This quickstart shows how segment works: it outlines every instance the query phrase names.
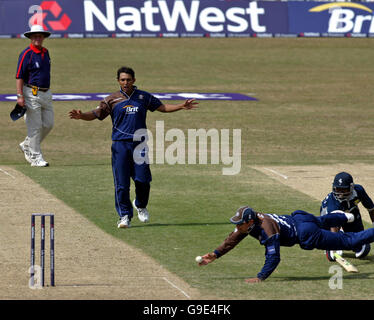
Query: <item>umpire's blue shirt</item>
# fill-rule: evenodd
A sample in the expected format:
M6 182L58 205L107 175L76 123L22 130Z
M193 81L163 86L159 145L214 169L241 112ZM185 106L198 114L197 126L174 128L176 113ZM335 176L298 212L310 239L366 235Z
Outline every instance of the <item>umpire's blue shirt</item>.
M43 88L50 88L50 77L51 63L49 54L47 49L43 47L40 50L31 44L31 45L20 53L17 68L16 79L23 79L24 84L32 85Z
M135 132L140 129L146 129L146 115L148 110L153 112L161 106L162 102L157 98L151 94L145 91L139 90L134 86L134 90L130 96L121 90L110 95L103 100L97 108L92 111L99 120L103 120L109 115L111 116L113 125L112 136L112 141L123 140L133 140Z

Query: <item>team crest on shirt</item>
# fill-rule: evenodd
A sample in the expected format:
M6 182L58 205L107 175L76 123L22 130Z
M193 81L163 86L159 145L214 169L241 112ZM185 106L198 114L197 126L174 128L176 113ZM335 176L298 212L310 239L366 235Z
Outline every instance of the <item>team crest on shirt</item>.
M139 100L140 98L142 100L144 97L141 93L139 96Z
M126 109L126 114L134 114L138 112L138 108L140 108L135 106L129 105L127 105L122 108L125 109Z

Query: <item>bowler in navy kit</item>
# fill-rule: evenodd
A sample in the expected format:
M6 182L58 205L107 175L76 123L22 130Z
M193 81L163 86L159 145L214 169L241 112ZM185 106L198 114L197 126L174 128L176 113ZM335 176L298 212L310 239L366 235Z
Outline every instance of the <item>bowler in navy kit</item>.
M374 222L374 204L372 200L368 195L362 185L354 183L352 176L346 172L341 172L336 175L332 184L332 192L328 194L321 204L320 211L321 216L331 214L336 210L340 210L354 214L354 222L349 224L345 223L331 230L337 232L341 226L343 232L359 232L364 230L364 228L358 204L361 203L368 210L372 223ZM370 244L365 244L361 246L353 248L356 257L361 258L366 257L370 250ZM328 260L333 261L335 260L333 252L327 251L326 254Z
M297 244L304 250L320 249L323 250L351 250L355 247L374 242L374 227L357 233L351 232L332 232L328 230L329 228L354 221L354 217L352 213L336 212L337 213L317 217L311 214L301 210L294 211L291 215L279 215L257 212L247 206L238 209L236 213L229 221L237 226L234 231L228 236L222 244L213 251L202 256L203 260L198 264L201 266L206 265L221 257L232 249L242 240L249 235L259 240L260 244L265 246L265 264L255 278L246 279L246 282L251 283L259 282L267 279L276 268L280 261L280 246L290 247Z
M175 105L171 104L164 104L157 98L148 92L140 90L134 85L135 80L135 74L132 68L122 67L117 72L117 79L120 86L120 90L110 95L104 99L96 109L85 113L75 109L69 112L70 118L90 121L96 119L103 120L110 115L112 120L112 166L115 190L115 206L120 219L118 224L118 228L126 228L130 227L130 223L133 216L133 206L137 210L139 220L143 222L149 222L149 213L147 209L150 190L150 184L152 177L148 161L137 161L137 158L147 159L147 151L145 147L139 151L137 147L144 141L139 141L138 133L146 130L146 119L147 111L173 112L184 109L188 110L196 108L197 102L193 99L187 99L184 103ZM132 178L135 184L135 191L136 197L132 203L130 199L130 178Z

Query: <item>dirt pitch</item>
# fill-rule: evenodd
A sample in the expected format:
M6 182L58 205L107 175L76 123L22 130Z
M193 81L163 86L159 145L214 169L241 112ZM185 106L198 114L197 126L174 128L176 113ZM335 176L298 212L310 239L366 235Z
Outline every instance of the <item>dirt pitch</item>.
M0 286L0 299L4 300L53 299L64 299L85 300L89 299L142 300L170 300L201 299L200 294L181 279L164 268L147 255L106 233L62 202L57 199L27 177L10 167L0 166L0 175L1 204L0 211L0 241L2 249L0 263L2 278ZM56 253L56 287L45 287L41 289L30 289L29 284L30 246L30 220L31 213L47 213L52 211L55 215ZM46 222L46 281L49 285L49 218ZM36 247L40 249L40 220L36 220ZM36 263L39 263L39 251L36 251Z
M363 185L369 196L373 199L374 195L374 165L362 164L358 163L356 164L340 164L321 166L317 165L305 166L283 166L253 167L255 169L288 186L300 192L302 192L320 201L322 201L331 190L332 186L332 182L336 174L342 171L346 171L352 175L355 183ZM360 204L360 211L363 219L371 224L371 220L366 209ZM304 209L300 207L294 209Z
M165 300L202 299L200 293L175 275L171 273L142 252L107 234L21 173L10 167L0 166L0 175L1 204L0 211L0 240L2 245L0 265L3 276L0 287L0 300L39 299L72 299L76 300L91 299L148 300ZM363 185L370 196L374 196L374 166L365 164L341 164L325 166L282 166L252 167L286 185L321 201L331 190L331 183L336 173L346 171L352 174L355 182ZM56 288L30 289L28 283L29 279L30 247L30 215L35 212L55 212L56 228ZM46 277L49 284L49 251L46 258ZM37 247L39 248L40 221L37 220ZM363 219L370 222L366 209L361 211ZM49 235L47 231L46 251L49 250ZM38 250L35 261L39 261Z

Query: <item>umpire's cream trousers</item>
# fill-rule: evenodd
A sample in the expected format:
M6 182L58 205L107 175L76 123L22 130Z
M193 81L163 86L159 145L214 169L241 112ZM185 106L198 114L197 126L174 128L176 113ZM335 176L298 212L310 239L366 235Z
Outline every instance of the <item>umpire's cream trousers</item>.
M52 94L50 90L46 92L38 91L38 93L35 97L32 93L32 89L24 85L23 91L26 107L27 105L27 110L25 114L25 121L27 128L27 135L25 142L28 146L32 155L35 156L41 155L41 143L51 130L54 124L54 112L52 104Z

